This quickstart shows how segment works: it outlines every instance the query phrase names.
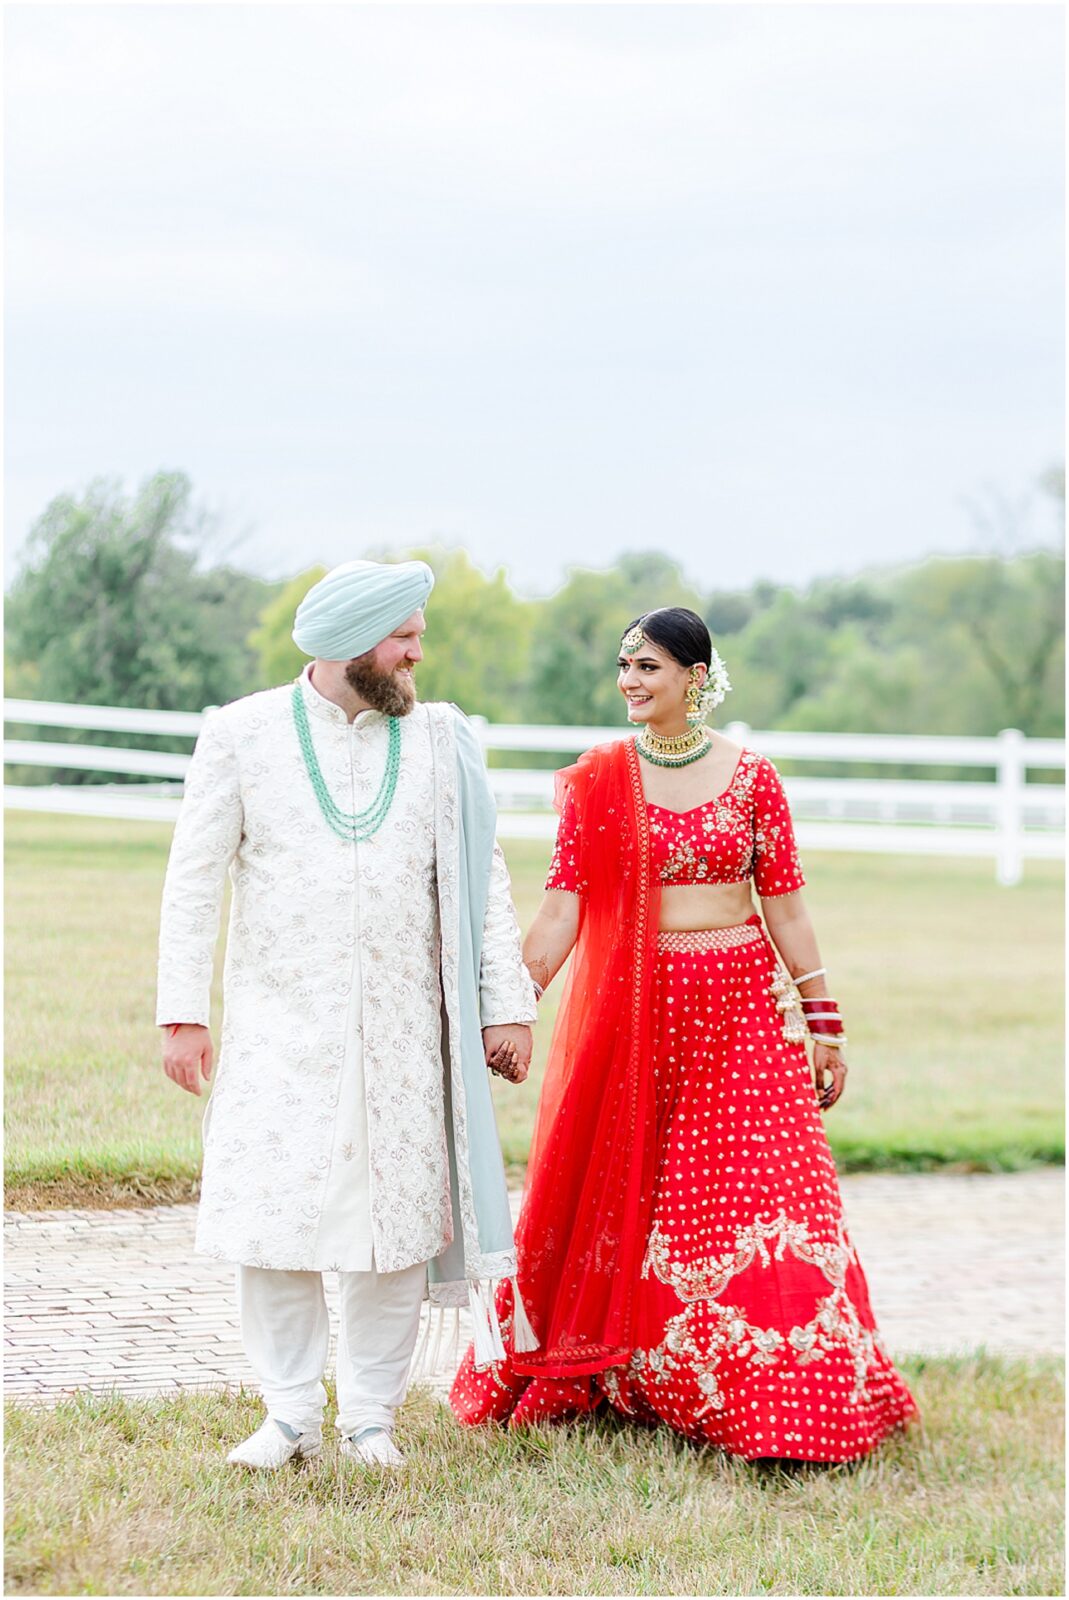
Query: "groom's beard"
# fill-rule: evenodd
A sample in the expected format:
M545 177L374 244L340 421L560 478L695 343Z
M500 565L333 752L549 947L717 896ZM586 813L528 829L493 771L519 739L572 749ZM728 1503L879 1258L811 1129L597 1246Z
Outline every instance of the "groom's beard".
M370 707L386 715L398 717L408 715L416 701L416 688L413 672L399 670L389 673L382 673L373 666L367 655L350 661L346 666L345 675L347 683Z

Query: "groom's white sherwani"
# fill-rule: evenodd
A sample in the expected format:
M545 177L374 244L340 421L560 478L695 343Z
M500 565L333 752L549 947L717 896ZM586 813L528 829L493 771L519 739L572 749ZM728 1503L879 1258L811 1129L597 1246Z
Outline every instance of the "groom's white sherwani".
M442 1035L459 1037L456 940L441 933L456 927L458 795L455 707L418 704L401 722L401 762L395 797L381 828L365 844L343 841L326 826L301 755L288 686L248 697L208 714L191 764L168 867L163 901L157 1021L207 1023L221 902L228 870L233 886L224 983L224 1019L214 1088L207 1112L198 1248L209 1255L260 1268L392 1272L435 1257L453 1238ZM342 809L357 813L372 803L387 763L387 718L368 710L349 723L343 710L314 689L307 670L300 680L317 757L330 794ZM495 847L482 941L481 1025L533 1021L535 1009L501 851Z

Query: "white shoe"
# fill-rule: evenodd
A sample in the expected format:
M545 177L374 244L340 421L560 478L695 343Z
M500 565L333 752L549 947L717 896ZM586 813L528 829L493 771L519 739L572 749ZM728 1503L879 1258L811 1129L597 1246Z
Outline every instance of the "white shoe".
M395 1444L390 1433L382 1428L371 1428L345 1438L339 1444L340 1455L360 1461L363 1465L396 1468L405 1466L405 1459Z
M291 1436L270 1416L256 1432L228 1454L227 1462L261 1470L275 1470L291 1459L309 1459L319 1454L322 1446L321 1431L311 1430Z

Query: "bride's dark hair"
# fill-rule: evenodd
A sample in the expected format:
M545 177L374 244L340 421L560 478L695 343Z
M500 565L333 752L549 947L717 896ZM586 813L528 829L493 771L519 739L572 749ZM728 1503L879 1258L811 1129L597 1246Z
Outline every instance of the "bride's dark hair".
M635 619L624 631L623 638L640 623L645 637L668 653L684 668L700 663L709 666L711 661L712 645L710 633L703 619L691 610L680 607L666 607L653 610Z

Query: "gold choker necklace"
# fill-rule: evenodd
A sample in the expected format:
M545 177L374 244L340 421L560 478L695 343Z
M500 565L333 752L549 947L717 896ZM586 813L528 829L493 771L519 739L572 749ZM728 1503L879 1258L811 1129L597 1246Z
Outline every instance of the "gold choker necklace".
M695 761L705 754L711 745L711 737L707 729L702 726L686 729L683 733L673 736L661 736L646 725L636 739L636 748L645 759L656 765L675 767L685 765Z

